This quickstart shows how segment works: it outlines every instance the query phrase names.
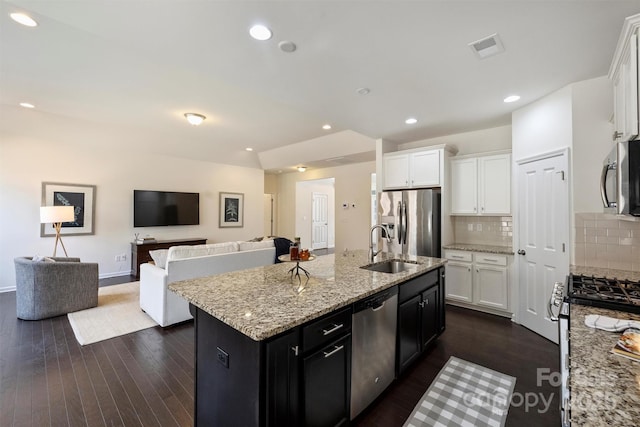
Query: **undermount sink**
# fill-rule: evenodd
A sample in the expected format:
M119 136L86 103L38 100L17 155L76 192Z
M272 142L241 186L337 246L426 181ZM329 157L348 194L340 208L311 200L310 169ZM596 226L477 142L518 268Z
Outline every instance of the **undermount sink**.
M362 266L361 268L371 271L389 273L397 273L402 272L409 269L414 268L419 264L416 263L403 261L401 260L389 260L383 262Z

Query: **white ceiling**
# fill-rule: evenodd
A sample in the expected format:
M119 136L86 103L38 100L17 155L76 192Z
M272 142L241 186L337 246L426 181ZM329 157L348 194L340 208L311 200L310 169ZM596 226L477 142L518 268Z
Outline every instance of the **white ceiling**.
M63 0L0 0L0 105L6 112L25 101L36 105L39 113L76 120L103 128L134 130L140 137L140 150L152 147L156 153L275 170L306 163L321 167L323 160L340 157L335 164L371 158L376 137L400 143L509 124L512 111L568 84L607 74L624 17L640 12L640 0L470 1L347 1ZM477 59L467 44L496 32L500 35L507 52L482 60ZM273 29L273 38L263 43L249 38L248 27L261 22ZM27 12L40 23L36 28L21 27L7 16L13 11ZM200 127L191 127L182 116L185 112L200 112L208 117ZM295 53L283 53L277 46L284 39L297 44ZM523 96L519 103L505 104L501 100L512 92ZM403 121L412 115L420 121L408 127ZM360 87L371 88L365 97L355 92ZM333 124L330 132L320 129L325 122ZM284 146L290 146L289 155L282 155Z

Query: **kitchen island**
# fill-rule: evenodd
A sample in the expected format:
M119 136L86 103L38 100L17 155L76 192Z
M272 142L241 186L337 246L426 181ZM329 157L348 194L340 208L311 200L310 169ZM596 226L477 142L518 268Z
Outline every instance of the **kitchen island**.
M596 426L613 425L623 427L632 427L640 425L640 362L628 359L610 352L623 332L610 332L588 327L584 324L586 315L598 315L622 319L629 319L640 321L640 315L621 311L573 304L570 308L570 383L571 391L570 416L572 425L583 426ZM632 280L640 280L640 273L589 267L571 266L571 273Z
M369 264L366 251L350 251L333 255L320 256L304 265L311 277L300 293L297 279L291 279L288 273L291 265L286 263L172 283L169 288L189 301L195 320L196 370L195 423L203 425L232 425L253 426L288 425L336 425L349 420L352 304L377 293L398 286L401 301L411 302L407 316L398 315L398 347L410 348L413 340L420 352L435 338L424 336L427 331L435 331L437 337L444 329L444 260L425 257L410 258L414 263L407 270L392 274L365 270L359 267ZM413 313L419 313L416 321L429 323L429 327L407 325L406 319L413 319ZM376 256L376 263L392 258L388 253ZM422 310L430 301L423 298L432 298L430 308Z

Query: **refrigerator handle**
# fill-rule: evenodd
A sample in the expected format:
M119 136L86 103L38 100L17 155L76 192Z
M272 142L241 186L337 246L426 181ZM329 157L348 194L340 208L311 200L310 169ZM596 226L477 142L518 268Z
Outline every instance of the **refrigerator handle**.
M403 223L401 202L399 201L398 203L396 219L396 227L398 240L398 244L402 245L402 235Z
M406 244L407 242L407 236L408 220L407 215L406 202L404 201L402 202L403 210L403 243Z

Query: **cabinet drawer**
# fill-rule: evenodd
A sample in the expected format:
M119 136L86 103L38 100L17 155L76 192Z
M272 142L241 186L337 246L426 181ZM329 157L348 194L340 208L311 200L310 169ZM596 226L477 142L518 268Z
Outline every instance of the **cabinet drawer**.
M333 340L342 335L351 329L352 311L350 307L348 307L321 319L313 322L307 325L302 327L303 341L303 352L307 351Z
M475 256L476 263L483 264L494 265L507 266L507 257L502 255L488 254L477 253Z
M399 304L411 298L432 286L438 284L439 280L439 269L435 269L423 275L419 276L399 285L399 294L398 296Z
M448 259L457 261L472 262L472 254L471 252L459 251L445 251L445 258Z

